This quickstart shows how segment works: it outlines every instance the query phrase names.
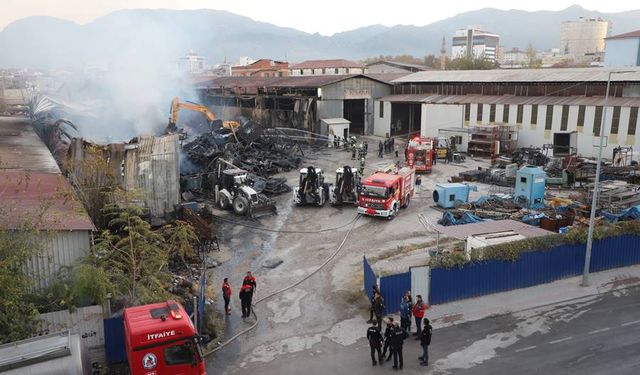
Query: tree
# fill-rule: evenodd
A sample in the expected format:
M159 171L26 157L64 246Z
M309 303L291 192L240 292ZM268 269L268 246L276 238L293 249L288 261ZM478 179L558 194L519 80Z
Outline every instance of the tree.
M170 250L170 255L184 262L196 260L197 254L194 245L200 241L192 225L184 221L178 220L172 225L167 225L162 228L162 234Z
M168 249L162 236L152 230L150 224L141 218L142 211L138 206L129 205L122 208L115 204L107 204L103 210L105 217L109 219L108 224L109 229L104 230L100 235L95 246L92 251L94 264L104 269L117 295L123 299L126 306L163 300L171 296L164 287L168 284L169 275L166 271L169 257Z
M14 341L30 337L37 329L38 309L28 296L34 285L33 279L26 271L29 261L43 250L42 236L35 229L26 227L19 230L7 230L0 228L0 344Z
M523 68L537 69L542 67L542 60L537 58L537 54L535 49L531 43L529 43L529 44L526 51L526 61L522 64Z
M446 66L447 70L485 70L496 69L499 65L495 62L490 60L485 56L463 56L451 60Z

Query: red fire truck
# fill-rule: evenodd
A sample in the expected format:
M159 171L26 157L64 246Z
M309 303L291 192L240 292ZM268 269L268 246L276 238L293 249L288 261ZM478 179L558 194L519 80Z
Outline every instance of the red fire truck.
M170 300L166 302L126 308L123 316L126 352L130 370L132 375L160 375L169 374L192 375L206 375L205 364L201 349L199 345L197 332L191 320L181 305L174 301Z
M404 208L408 206L413 195L415 186L415 169L409 167L405 167L394 173L377 172L363 180L359 197L358 198L358 213L373 216L387 217L391 221L398 213L400 207Z
M432 138L417 136L410 139L408 143L405 155L407 166L415 168L416 172L423 172L430 173L432 170L432 152L434 144L434 140Z

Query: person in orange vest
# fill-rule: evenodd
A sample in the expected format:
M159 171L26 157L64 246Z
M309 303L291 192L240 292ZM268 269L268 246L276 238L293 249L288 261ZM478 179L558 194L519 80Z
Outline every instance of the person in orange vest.
M257 286L256 279L252 274L249 270L243 280L243 285L247 284L252 286L254 292Z
M423 301L421 295L416 295L416 302L412 309L413 316L415 317L416 326L417 330L415 334L417 340L419 340L421 335L422 319L424 318L425 312L428 307Z
M241 288L239 293L239 297L241 301L242 313L242 318L250 317L253 292L253 287L248 284L244 284Z
M222 288L222 294L224 299L225 305L225 313L226 315L230 315L230 308L229 306L230 300L232 293L232 289L229 284L228 282L228 278L224 278Z

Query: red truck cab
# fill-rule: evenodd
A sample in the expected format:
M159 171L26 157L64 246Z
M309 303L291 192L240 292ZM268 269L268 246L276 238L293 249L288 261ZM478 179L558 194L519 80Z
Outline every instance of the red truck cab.
M358 198L358 213L373 216L385 217L392 220L398 214L399 208L407 207L414 192L415 186L415 169L409 167L405 167L394 173L377 172L362 181L361 191Z
M417 136L410 139L408 143L405 155L407 166L414 168L418 172L430 173L432 169L434 142L433 138Z
M126 308L123 316L126 351L130 370L132 375L162 375L166 374L181 375L206 375L204 359L197 338L198 334L191 320L182 306L175 301L170 300L166 302Z

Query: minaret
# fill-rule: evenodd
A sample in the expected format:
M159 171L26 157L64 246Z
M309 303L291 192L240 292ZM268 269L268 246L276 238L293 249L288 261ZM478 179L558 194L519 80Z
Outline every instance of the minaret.
M440 53L440 68L441 70L445 70L446 68L446 59L447 53L445 36L443 35Z

